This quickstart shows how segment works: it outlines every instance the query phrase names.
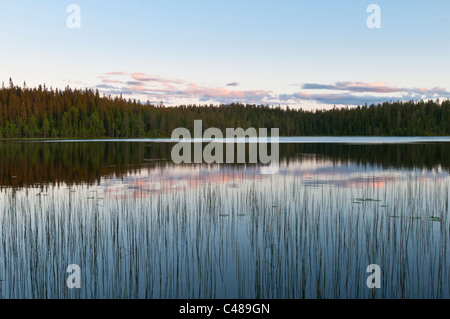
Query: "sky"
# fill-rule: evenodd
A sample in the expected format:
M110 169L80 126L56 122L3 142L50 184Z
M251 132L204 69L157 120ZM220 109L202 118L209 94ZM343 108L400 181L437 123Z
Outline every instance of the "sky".
M7 84L10 77L16 85L58 87L87 88L98 89L101 94L114 95L168 105L193 104L215 104L237 102L253 104L276 105L307 109L353 106L388 101L450 98L450 0L415 1L349 0L288 1L242 0L155 1L79 0L64 1L58 0L11 1L0 0L0 80ZM379 6L379 20L366 10L371 3ZM379 23L379 28L369 28L368 21ZM70 7L71 3L78 6L79 14Z

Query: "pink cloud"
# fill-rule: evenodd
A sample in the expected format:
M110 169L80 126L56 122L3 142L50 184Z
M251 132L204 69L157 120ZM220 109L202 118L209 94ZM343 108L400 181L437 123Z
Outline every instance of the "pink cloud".
M441 88L437 87L431 89L421 88L406 88L391 86L388 85L384 82L371 82L373 83L357 82L342 81L340 82L336 82L333 84L306 83L302 85L302 89L313 90L326 90L345 91L357 93L393 93L408 94L423 95L434 96L438 95L445 96L449 96L450 94L445 88Z
M343 81L341 82L337 82L333 84L328 84L306 83L302 85L302 89L319 90L330 90L349 91L361 93L365 92L378 93L390 93L399 92L403 90L396 87L387 86L385 82L375 82L371 83L359 82L353 82Z
M114 79L103 78L102 81L102 82L107 83L120 83L121 81Z
M222 87L204 85L177 79L169 79L151 75L141 72L130 73L120 72L111 72L101 75L102 83L96 86L103 89L106 94L125 94L137 96L141 99L148 99L154 101L183 101L182 104L210 101L214 103L227 103L238 102L251 104L292 105L297 105L310 101L321 104L332 105L360 105L385 102L385 101L422 99L433 97L450 97L450 93L443 88L436 87L431 89L421 88L400 88L388 85L384 82L372 82L368 83L359 81L355 82L347 81L336 82L332 84L304 83L302 92L276 94L272 91L262 90L236 90L235 86L229 85ZM128 77L120 78L115 78L111 75L126 75ZM108 86L107 83L116 83L117 87ZM389 96L385 93L396 93ZM325 91L335 91L330 93Z
M142 92L146 92L147 90L147 88L143 86L139 85L134 85L127 88L132 91Z
M371 83L357 82L337 82L336 85L344 90L347 90L357 92L365 92L388 93L392 93L401 91L401 89L394 87L387 86L385 82L375 82Z
M170 83L181 84L185 82L180 80L166 79L158 77L149 76L145 73L132 73L131 76L134 80L145 82L156 82L166 84Z
M108 72L104 74L109 75L120 75L120 76L128 74L125 72Z

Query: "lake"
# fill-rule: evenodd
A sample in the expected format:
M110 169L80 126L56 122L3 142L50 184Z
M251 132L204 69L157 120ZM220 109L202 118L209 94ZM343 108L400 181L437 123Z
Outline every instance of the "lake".
M280 164L277 174L262 174L262 165L248 163L238 164L174 164L171 160L172 141L167 139L26 141L0 141L0 297L5 298L391 298L450 298L449 233L450 137L288 137L280 139ZM70 289L66 285L68 265L80 265L80 288ZM377 264L380 270L380 288L369 289L367 266Z

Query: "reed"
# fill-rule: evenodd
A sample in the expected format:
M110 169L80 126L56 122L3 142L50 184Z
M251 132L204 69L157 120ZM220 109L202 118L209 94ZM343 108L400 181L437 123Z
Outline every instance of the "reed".
M102 186L77 186L68 191L64 185L19 190L5 189L0 194L0 295L5 298L450 298L449 251L449 185L447 180L422 181L412 176L406 181L388 184L383 189L372 186L353 188L327 186L300 177L275 175L266 180L250 179L233 188L228 184L204 184L199 187L165 193L156 193L148 197L138 196L136 190L123 188L120 198L109 198ZM67 265L79 264L82 271L81 289L68 289L65 284ZM374 263L381 267L381 289L368 289L366 285L366 266Z

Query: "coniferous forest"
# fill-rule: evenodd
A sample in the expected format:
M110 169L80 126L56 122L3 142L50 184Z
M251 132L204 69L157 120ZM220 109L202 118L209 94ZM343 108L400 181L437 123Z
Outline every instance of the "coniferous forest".
M178 127L184 127L193 132L194 119L203 119L203 129L215 126L224 132L227 127L280 128L280 136L413 136L450 135L450 101L430 101L386 102L382 104L309 111L301 109L284 108L264 105L247 105L236 103L221 105L182 105L174 107L168 107L127 99L117 96L101 96L97 90L86 89L80 90L67 87L63 90L48 88L44 85L37 88L27 88L25 83L21 88L11 81L0 89L0 138L98 138L102 137L121 138L146 137L170 137L173 130Z

